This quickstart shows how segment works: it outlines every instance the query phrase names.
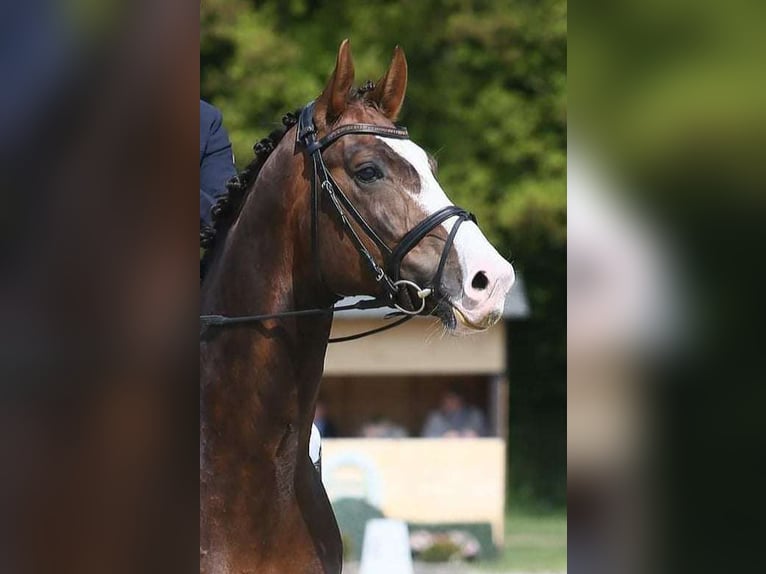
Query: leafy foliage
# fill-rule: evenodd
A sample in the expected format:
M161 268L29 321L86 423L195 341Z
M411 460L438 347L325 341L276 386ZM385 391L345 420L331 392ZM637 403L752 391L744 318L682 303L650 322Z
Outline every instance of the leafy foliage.
M424 562L447 562L453 559L460 554L460 547L453 543L445 540L434 543L433 545L419 555L419 559Z
M527 386L542 390L546 404L560 407L563 418L565 346L563 303L565 274L566 141L566 0L521 0L511 3L494 0L328 1L314 0L203 0L201 7L201 96L222 109L240 168L252 158L251 145L277 126L282 114L318 96L333 66L337 47L344 37L350 38L359 82L378 78L384 71L395 45L402 45L408 57L410 82L401 120L418 143L438 157L440 183L454 201L477 214L483 231L525 277L534 317L523 328L532 339L524 346L533 351L524 357L513 351L518 373L511 372L512 390ZM515 409L535 408L515 398L511 412L511 443L515 457L536 456L522 445L514 446ZM541 496L563 496L564 458L559 463L558 493L546 492ZM544 358L546 367L536 371L532 364Z

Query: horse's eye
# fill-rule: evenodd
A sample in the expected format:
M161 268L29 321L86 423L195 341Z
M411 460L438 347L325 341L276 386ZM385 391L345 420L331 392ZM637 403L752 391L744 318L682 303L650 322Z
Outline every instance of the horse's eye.
M356 171L355 176L356 179L363 183L372 183L378 179L382 178L382 174L379 169L373 166L366 166Z

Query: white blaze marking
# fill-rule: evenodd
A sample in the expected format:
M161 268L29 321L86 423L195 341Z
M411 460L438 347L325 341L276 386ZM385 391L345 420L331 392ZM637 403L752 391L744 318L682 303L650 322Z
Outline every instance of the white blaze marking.
M376 136L412 166L419 174L421 187L420 194L413 196L417 203L423 208L427 215L453 204L448 198L435 178L431 170L427 155L423 149L410 140L387 138ZM450 229L454 221L454 217L447 221Z
M433 174L425 151L412 141L376 136L406 161L411 164L420 176L420 194L413 193L413 199L424 211L427 216L453 203L448 198ZM492 270L481 268L485 262L494 265L507 264L500 255L484 236L476 224L471 221L464 221L456 235L453 246L456 251L464 280L478 271L490 272ZM441 224L449 233L456 221L457 217L452 217Z

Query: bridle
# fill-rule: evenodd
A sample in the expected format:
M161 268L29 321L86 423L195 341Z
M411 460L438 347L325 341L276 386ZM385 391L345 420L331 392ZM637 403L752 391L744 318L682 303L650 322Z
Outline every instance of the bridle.
M460 226L467 220L477 222L473 214L455 205L449 205L431 214L406 233L392 250L366 221L333 178L322 157L322 151L344 136L352 134L365 134L398 139L409 139L407 128L362 123L348 124L336 128L319 140L313 119L315 102L311 102L300 111L296 128L296 147L304 152L311 161L311 221L312 249L315 271L320 280L330 292L336 293L325 284L321 269L319 233L319 214L323 195L327 196L345 232L370 270L382 291L376 298L363 300L347 305L252 316L230 317L218 315L201 315L202 335L209 333L209 329L256 323L271 319L333 313L353 310L389 307L398 310L391 316L401 316L399 320L382 327L347 337L332 339L328 342L341 342L355 339L395 327L424 311L427 297L437 289L441 281L448 255ZM401 266L404 258L435 228L452 217L457 218L446 239L435 274L426 285L421 286L413 281L401 278ZM397 299L401 288L412 288L421 302L418 309L407 309L398 304ZM350 221L349 216L355 221L362 231L380 250L383 256L382 265L375 259Z

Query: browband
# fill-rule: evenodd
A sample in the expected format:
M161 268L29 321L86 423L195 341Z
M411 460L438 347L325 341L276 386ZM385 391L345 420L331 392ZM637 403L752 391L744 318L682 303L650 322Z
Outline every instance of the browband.
M297 142L302 144L306 153L311 155L315 152L326 148L345 135L356 134L367 134L400 139L409 139L408 131L405 127L397 126L393 127L359 123L342 125L318 140L312 136L317 133L313 120L313 115L316 103L312 101L300 113L296 136Z

